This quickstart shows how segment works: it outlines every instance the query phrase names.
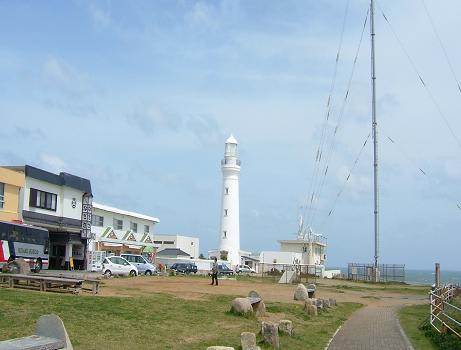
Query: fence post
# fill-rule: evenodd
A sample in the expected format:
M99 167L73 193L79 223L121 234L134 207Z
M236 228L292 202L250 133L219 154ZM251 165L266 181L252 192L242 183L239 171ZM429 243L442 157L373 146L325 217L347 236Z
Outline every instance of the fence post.
M440 288L440 265L439 263L435 263L435 286L436 288Z

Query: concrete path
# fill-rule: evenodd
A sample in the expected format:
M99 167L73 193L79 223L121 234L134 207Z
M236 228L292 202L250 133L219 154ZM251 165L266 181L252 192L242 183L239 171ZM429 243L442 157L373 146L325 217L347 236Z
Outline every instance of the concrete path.
M413 349L409 341L401 328L396 315L399 306L379 303L373 303L355 312L343 325L333 338L327 349L332 350L408 350Z

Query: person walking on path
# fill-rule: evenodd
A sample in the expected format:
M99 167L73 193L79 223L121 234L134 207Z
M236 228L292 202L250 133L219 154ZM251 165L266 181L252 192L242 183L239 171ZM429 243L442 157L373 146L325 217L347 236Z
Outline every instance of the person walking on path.
M212 281L211 285L214 285L215 280L216 282L216 287L218 284L218 277L217 279L218 273L218 266L217 259L215 256L214 261L212 264L212 268L211 271Z

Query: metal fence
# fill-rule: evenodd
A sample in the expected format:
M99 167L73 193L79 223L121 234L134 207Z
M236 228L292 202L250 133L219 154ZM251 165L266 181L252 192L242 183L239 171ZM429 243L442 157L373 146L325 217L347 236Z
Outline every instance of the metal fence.
M315 283L317 279L322 276L322 267L318 265L296 264L286 264L274 263L270 264L266 263L259 263L258 266L257 275L261 277L270 279L275 282L286 283Z
M400 282L405 282L405 265L395 264L378 264L379 280L381 282L387 282L391 281ZM360 281L374 281L375 268L374 264L352 263L348 263L348 279Z
M450 284L443 287L435 288L430 292L430 324L440 333L445 333L448 329L459 338L461 338L461 308L453 305L452 300L454 297L460 294L460 287Z

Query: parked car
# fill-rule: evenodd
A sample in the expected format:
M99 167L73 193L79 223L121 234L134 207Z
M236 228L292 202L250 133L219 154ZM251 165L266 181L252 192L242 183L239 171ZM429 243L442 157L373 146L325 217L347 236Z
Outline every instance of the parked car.
M137 267L132 264L122 257L118 256L112 256L110 257L105 257L102 264L102 268L103 274L108 276L117 275L125 275L136 276L138 275L138 271Z
M239 273L247 274L256 273L256 271L247 265L237 265L236 272Z
M218 264L218 275L234 275L234 271L226 265L224 264Z
M197 272L197 266L193 263L174 263L170 268L171 270L175 270L177 272L185 273L187 274L192 273L196 274Z
M139 275L140 274L151 275L158 272L157 267L148 261L144 256L136 254L121 254L120 256L124 258L133 265L137 267Z
M102 268L103 260L98 260L100 261L96 261L91 264L90 269L91 272L101 272L102 270Z

